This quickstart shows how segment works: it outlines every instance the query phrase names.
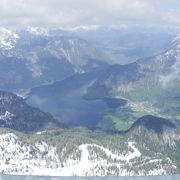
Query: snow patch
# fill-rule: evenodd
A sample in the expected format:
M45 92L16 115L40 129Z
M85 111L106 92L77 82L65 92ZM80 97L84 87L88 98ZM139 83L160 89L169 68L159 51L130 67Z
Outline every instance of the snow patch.
M131 165L133 160L136 162L137 158L142 157L141 153L135 146L135 142L128 142L128 146L132 150L127 152L125 155L114 153L109 149L99 145L95 144L82 144L76 147L75 151L81 154L79 158L74 158L70 153L68 159L64 160L61 160L56 148L51 145L49 145L45 142L34 142L33 144L22 141L13 133L9 133L5 134L0 134L0 172L5 174L26 175L51 176L105 176L110 174L115 175L116 173L112 167L116 167L120 173L117 175L126 176L131 176L135 174L132 169L127 169L125 165ZM103 154L105 154L105 158L101 157L94 157L92 154L93 147L101 150L99 152L103 151ZM154 175L165 174L165 170L161 169L157 169L154 171L150 171L145 174L150 174ZM67 151L65 146L60 153L61 155ZM91 150L88 148L92 148Z
M39 35L48 36L48 34L49 34L47 29L35 27L30 27L30 25L27 29L28 32L34 35L39 36Z
M11 126L12 124L12 120L11 122L12 119L15 115L11 113L8 111L6 111L4 115L0 115L0 121L2 121L6 124L5 125Z
M66 28L66 30L73 31L73 32L82 31L94 31L100 28L100 26L96 25L83 25L79 26L76 26L72 28Z
M0 28L0 48L7 50L9 50L13 48L14 48L14 47L16 43L18 38L19 38L18 34L14 33L14 32L4 28Z

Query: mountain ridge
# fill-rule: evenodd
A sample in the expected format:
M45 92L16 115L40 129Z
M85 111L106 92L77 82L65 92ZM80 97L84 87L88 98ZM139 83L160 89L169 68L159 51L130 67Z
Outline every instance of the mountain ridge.
M20 97L19 97L12 93L3 91L0 91L0 126L5 128L10 128L21 131L30 132L39 131L49 129L56 129L57 127L62 128L66 127L57 121L48 113L46 113L40 110L41 109L34 108L25 103L25 101Z
M30 88L37 85L63 79L73 74L85 72L94 69L108 66L107 62L103 61L104 57L101 52L92 45L86 41L67 32L59 30L55 30L49 31L49 34L37 31L36 33L31 33L28 29L18 30L11 31L7 29L0 31L2 35L0 41L0 67L1 67L0 78L2 86L0 85L1 89L14 91L20 89L25 89ZM4 44L3 43L11 48L1 47ZM9 82L7 85L7 80ZM35 29L33 32L37 30Z

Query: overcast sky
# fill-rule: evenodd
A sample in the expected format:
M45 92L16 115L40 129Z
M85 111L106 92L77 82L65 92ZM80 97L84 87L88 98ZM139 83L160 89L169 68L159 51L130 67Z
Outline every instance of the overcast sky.
M10 26L14 27L33 26L39 26L62 27L73 27L83 25L117 25L125 24L129 25L133 24L146 25L170 26L179 27L180 25L180 0L0 0L0 26Z

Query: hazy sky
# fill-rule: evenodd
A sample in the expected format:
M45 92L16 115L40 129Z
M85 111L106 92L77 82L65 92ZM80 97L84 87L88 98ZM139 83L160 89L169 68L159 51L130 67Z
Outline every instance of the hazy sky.
M155 25L169 26L180 27L180 0L0 0L0 26L16 26L20 27L25 26L41 26L64 27L71 27L83 25L117 25L126 24Z

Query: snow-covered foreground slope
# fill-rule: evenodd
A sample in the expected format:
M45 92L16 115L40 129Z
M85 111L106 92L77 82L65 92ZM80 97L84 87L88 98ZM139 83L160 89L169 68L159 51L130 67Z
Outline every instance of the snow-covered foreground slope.
M99 171L97 170L101 167L107 167L105 169L113 165L115 165L110 163L109 166L107 161L103 159L99 160L90 160L90 154L88 150L88 147L94 147L98 148L106 154L108 158L115 160L125 161L124 163L129 161L130 160L141 156L141 153L134 147L132 142L129 142L129 146L135 151L125 155L118 155L113 153L109 150L101 146L99 146L95 144L83 144L79 146L79 148L81 152L81 157L80 161L71 166L69 166L65 168L62 169L61 174L62 175L66 176L71 175L83 176L84 175L105 175L104 173L108 173L106 172L103 173L103 169L103 168ZM123 169L121 175L126 175L126 172L123 172ZM118 163L120 164L117 164L120 168L121 164L122 163Z
M63 153L67 153L67 147L64 147L64 151L59 154L56 147L49 145L44 141L40 141L29 143L22 141L18 136L13 133L6 133L0 135L0 172L5 174L28 175L58 176L74 176L72 175L81 176L96 176L115 175L119 175L123 176L128 175L144 175L143 171L138 173L134 171L129 169L129 166L133 166L133 162L137 162L138 159L144 158L134 142L128 142L128 152L121 154L117 149L116 153L102 146L95 144L82 144L76 147L75 151L80 152L79 158L75 157L74 158L70 151L68 158L64 161L60 158ZM155 175L159 174L166 174L166 171L160 168L155 168L145 173ZM156 163L162 160L155 160L148 163Z

